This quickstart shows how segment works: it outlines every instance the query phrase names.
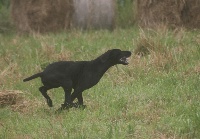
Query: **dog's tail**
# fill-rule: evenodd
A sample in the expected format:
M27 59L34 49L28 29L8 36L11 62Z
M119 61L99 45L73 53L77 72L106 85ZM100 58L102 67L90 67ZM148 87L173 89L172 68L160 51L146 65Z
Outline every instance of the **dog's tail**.
M29 77L24 79L23 82L24 82L34 79L38 77L41 77L42 73L43 72L39 73L33 75Z

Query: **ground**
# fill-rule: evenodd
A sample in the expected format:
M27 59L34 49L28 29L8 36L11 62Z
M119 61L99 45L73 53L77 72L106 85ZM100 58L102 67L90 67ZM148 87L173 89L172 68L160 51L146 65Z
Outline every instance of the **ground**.
M70 138L120 138L147 138L151 139L160 138L198 138L200 135L200 103L199 105L200 96L199 92L200 88L200 37L197 31L191 31L183 29L170 30L166 29L150 30L142 30L134 27L123 29L116 29L112 32L104 30L83 32L76 30L55 34L49 34L41 35L37 34L27 35L20 35L13 33L0 34L0 90L19 90L23 92L21 96L24 107L19 107L13 110L13 106L9 106L0 108L0 138ZM129 66L124 66L120 65L112 67L103 77L99 84L83 93L87 108L83 110L74 108L55 115L55 111L64 100L64 94L62 89L54 89L49 92L54 102L54 108L49 108L46 104L45 100L38 90L41 84L39 79L34 80L24 84L22 80L26 77L40 71L49 63L60 60L90 60L95 58L109 49L118 48L125 50L131 50L133 54L129 61ZM149 52L142 54L144 50Z

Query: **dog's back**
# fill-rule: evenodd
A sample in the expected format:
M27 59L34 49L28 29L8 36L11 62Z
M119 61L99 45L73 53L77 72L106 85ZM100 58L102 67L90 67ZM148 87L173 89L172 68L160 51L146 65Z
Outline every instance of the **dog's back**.
M86 63L88 62L84 61L76 61L78 62L72 61L58 61L60 62L56 62L49 65L44 69L43 74L43 75L47 74L47 76L51 74L55 74L60 75L58 74L65 76L70 77L74 75L77 75L80 71L81 73L81 71Z
M62 86L65 84L73 83L72 84L73 87L76 86L80 79L85 73L86 70L85 69L90 61L76 61L78 62L72 61L59 61L61 62L56 62L51 64L46 67L42 73L41 79L43 83L45 86L49 86L53 87L53 88Z

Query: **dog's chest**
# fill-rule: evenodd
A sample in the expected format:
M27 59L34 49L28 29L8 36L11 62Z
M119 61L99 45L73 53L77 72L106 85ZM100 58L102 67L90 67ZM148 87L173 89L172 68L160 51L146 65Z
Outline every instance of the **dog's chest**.
M101 78L103 76L97 72L93 72L89 71L91 72L86 72L79 77L79 79L78 84L84 86L86 88L90 88L97 84Z

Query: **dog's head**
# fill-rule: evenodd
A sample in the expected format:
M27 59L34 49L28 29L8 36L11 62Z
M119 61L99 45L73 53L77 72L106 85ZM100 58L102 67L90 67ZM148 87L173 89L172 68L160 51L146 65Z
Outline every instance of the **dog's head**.
M111 49L113 50L108 50L107 52L100 56L101 62L103 62L103 63L107 61L111 62L113 65L118 64L128 65L129 64L128 61L128 57L132 56L131 55L131 52L129 51L122 51L119 49Z

